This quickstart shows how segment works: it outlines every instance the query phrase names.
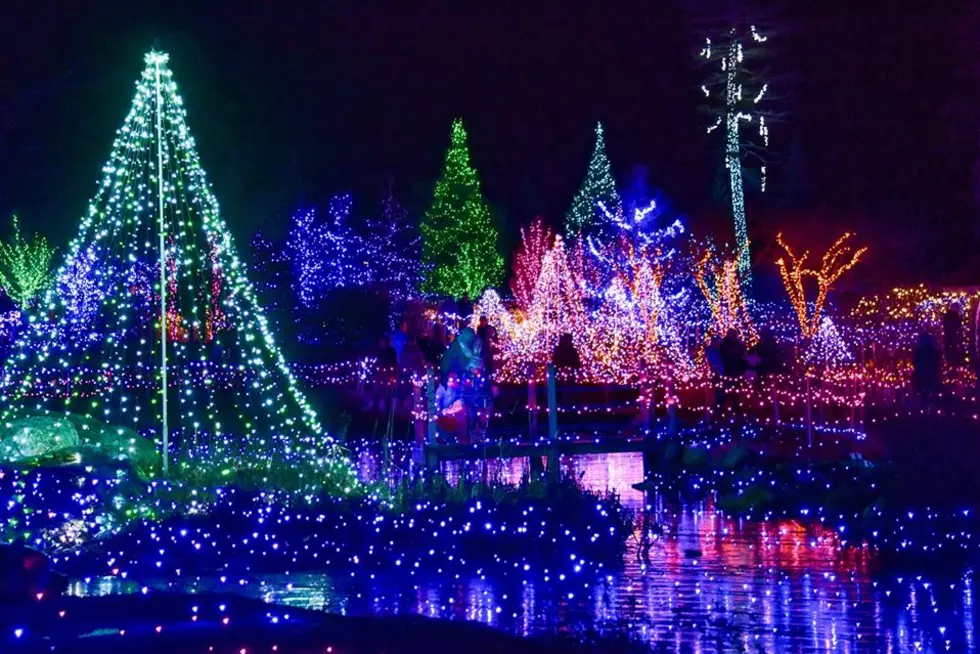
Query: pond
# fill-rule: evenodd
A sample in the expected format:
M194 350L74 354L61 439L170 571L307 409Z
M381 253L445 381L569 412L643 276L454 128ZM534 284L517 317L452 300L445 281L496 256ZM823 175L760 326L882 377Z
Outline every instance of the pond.
M679 506L631 488L643 478L642 455L628 453L567 457L561 465L590 489L615 492L649 524L656 524L651 547L643 546L639 527L629 546L624 568L601 579L565 579L423 578L407 573L364 578L332 574L259 575L247 578L200 578L128 581L115 577L74 581L69 593L79 595L137 592L144 586L169 590L234 592L282 604L349 615L414 613L444 619L479 621L513 633L570 632L595 629L627 632L667 652L749 651L754 652L975 652L977 631L971 570L956 577L902 576L881 569L875 553L865 548L843 547L834 530L792 521L757 522L721 516L709 503ZM506 481L518 482L527 462L519 458L491 462L490 474ZM451 476L477 474L476 464L453 464L445 471ZM360 462L366 475L378 466L372 455L363 454Z

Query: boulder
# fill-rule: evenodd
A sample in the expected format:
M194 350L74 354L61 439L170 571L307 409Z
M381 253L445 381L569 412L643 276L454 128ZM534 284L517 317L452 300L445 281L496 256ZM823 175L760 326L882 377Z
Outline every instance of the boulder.
M0 433L0 457L9 461L45 456L62 450L72 450L79 447L80 439L74 425L66 416L31 416L13 421Z
M106 424L84 416L69 414L58 416L41 415L26 417L12 421L9 427L0 431L0 460L25 462L30 465L45 466L58 466L80 464L101 467L130 467L140 477L146 478L159 469L161 457L153 443L131 429L119 426Z

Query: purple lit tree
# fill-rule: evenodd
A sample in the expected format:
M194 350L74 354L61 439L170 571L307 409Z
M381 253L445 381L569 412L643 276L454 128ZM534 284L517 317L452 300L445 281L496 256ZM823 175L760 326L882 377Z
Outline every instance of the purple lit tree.
M102 269L94 248L90 246L68 262L63 272L58 278L58 292L66 310L68 319L75 325L81 328L90 327L106 296L100 280Z
M324 247L325 238L323 226L317 224L315 218L315 209L303 210L294 215L287 242L287 249L290 255L293 280L293 288L300 305L306 307L313 306L323 292L326 265Z
M324 253L326 257L324 282L326 289L364 286L372 281L372 258L366 240L354 232L350 225L353 207L353 199L350 193L335 195L330 199L328 209L329 220L323 233Z
M381 213L368 220L368 235L365 244L373 262L371 275L372 281L385 287L398 296L409 297L414 294L421 280L421 262L419 257L421 242L417 226L411 219L408 212L393 194L393 184L390 179L384 189L380 204Z

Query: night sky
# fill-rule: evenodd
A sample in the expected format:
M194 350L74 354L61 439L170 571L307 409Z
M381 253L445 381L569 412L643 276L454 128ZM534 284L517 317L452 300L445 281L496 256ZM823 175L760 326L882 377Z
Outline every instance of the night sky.
M155 44L168 52L204 165L236 237L246 239L257 229L281 235L297 204L324 201L332 192L353 189L362 208L375 201L386 175L394 176L397 194L414 210L423 209L441 165L453 116L465 118L473 157L489 201L499 208L511 242L518 226L539 213L559 223L585 173L596 119L605 122L610 160L622 186L643 166L652 188L662 190L697 232L718 224L719 209L711 198L718 142L703 131L708 119L698 111L703 73L695 56L700 44L692 23L728 1L567 2L292 2L288 1L134 2L20 2L4 8L0 92L0 214L14 212L61 245L74 233L132 96L144 53ZM749 203L750 234L759 239L779 228L806 230L824 242L849 226L879 250L878 267L894 258L921 275L961 274L975 250L977 217L969 175L980 133L957 39L966 22L966 2L886 2L823 1L771 3L779 18L770 63L787 116L770 130L776 160L771 166L770 193ZM790 171L805 182L805 194L786 198Z

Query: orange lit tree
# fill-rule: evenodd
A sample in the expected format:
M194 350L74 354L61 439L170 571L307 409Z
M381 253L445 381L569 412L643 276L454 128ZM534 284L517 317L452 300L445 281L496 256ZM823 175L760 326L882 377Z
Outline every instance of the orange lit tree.
M749 346L753 344L759 339L749 314L739 275L739 262L742 254L741 250L732 258L717 259L711 248L706 248L702 255L697 259L693 273L696 281L710 308L715 332L723 337L731 330L735 330ZM747 242L742 248L749 247Z
M782 239L782 234L777 235L777 241L786 253L786 257L781 257L777 262L783 282L797 316L803 336L810 339L820 327L822 311L831 287L843 273L855 266L868 247L854 249L848 241L854 235L849 232L841 236L822 257L819 268L807 267L806 261L810 253L806 251L798 257ZM811 310L808 306L806 299L805 281L806 277L812 277L817 283L817 293Z

